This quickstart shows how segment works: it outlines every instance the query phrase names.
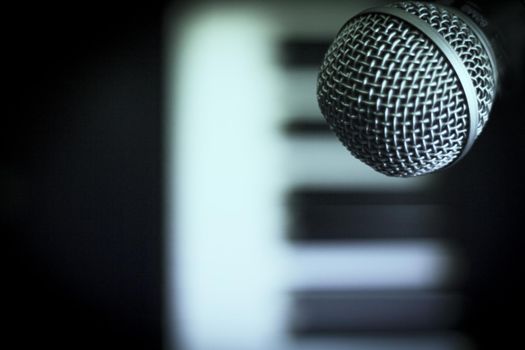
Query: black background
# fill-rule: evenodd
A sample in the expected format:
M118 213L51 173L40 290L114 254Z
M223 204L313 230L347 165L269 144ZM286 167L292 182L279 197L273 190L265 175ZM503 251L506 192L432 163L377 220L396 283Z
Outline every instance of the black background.
M7 45L5 66L8 110L4 112L3 142L7 155L2 158L1 172L2 182L3 236L8 239L5 268L8 279L3 289L8 291L6 319L8 339L15 341L8 348L101 349L160 349L162 342L162 26L164 3L99 2L90 1L73 3L25 2L5 8Z

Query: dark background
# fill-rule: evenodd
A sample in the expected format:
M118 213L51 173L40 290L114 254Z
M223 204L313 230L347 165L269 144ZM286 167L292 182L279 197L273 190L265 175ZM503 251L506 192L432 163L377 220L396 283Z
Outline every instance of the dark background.
M8 337L16 342L9 348L51 347L57 349L160 349L162 340L162 73L162 29L163 3L143 3L90 1L70 3L24 3L8 7L3 13L11 21L6 32L8 48L4 54L8 61L4 67L7 77L9 111L4 113L3 141L6 152L1 164L3 235L8 240L5 269L8 277L3 289L8 291L6 320Z
M7 37L6 65L7 108L3 115L4 151L0 172L2 187L2 234L7 238L4 288L7 292L7 334L21 350L32 346L75 349L92 348L160 349L162 345L163 309L162 171L163 167L162 36L164 3L134 5L127 3L77 2L71 5L23 4L7 8L4 15L13 21L4 32ZM464 290L468 302L462 329L483 349L511 348L521 337L524 292L523 223L525 191L521 164L525 161L523 138L525 129L523 52L511 46L510 53L512 65L487 127L467 158L450 170L441 192L452 201L457 218L453 225L459 233L457 238L468 258L467 279ZM506 40L512 44L512 33L523 29L522 23L507 24Z

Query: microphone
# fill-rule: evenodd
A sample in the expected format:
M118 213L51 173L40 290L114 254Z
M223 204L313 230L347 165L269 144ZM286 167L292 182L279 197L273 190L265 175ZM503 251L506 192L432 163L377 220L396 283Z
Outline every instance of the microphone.
M453 8L432 3L414 2L401 2L366 10L353 17L344 24L325 55L317 80L317 98L320 109L328 124L346 148L358 159L385 175L399 177L410 177L431 173L455 163L467 153L487 123L498 85L498 72L495 53L489 40L475 21L465 14Z

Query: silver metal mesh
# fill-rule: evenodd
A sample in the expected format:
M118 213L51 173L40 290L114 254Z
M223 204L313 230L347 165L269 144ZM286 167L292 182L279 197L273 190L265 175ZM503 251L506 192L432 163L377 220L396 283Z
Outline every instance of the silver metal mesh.
M400 2L392 5L417 16L429 24L440 34L441 34L457 53L466 67L475 87L478 104L479 115L479 119L477 127L477 135L479 135L488 119L496 90L495 73L491 64L488 52L484 48L482 44L469 25L468 25L459 17L448 10L429 3L409 2Z
M354 156L385 175L405 177L420 175L437 170L453 162L461 153L467 140L470 120L467 99L454 69L440 49L426 36L415 27L403 20L387 14L368 12L350 19L341 30L327 52L318 79L318 100L321 111L338 137ZM433 6L415 3L402 3L394 5L419 17L443 35L465 64L475 86L480 116L477 130L481 130L488 116L494 94L494 77L488 56L477 39L459 18Z

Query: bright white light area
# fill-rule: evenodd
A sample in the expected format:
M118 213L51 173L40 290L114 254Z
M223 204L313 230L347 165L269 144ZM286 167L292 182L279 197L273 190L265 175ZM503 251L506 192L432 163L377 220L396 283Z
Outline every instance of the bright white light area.
M282 210L279 204L282 187L280 135L276 133L282 108L276 103L280 85L275 56L271 20L255 8L250 10L234 7L196 11L185 15L169 40L171 47L169 60L176 65L171 74L168 98L173 100L169 106L172 124L168 135L171 163L168 177L173 181L169 196L174 200L169 217L170 267L168 293L170 319L168 332L175 333L184 350L265 350L278 348L272 342L278 341L284 327L281 306L285 300L281 279Z
M442 286L449 282L458 266L456 258L449 248L440 242L431 240L413 241L388 241L369 241L358 243L331 243L294 245L290 250L291 274L290 279L291 289L298 290L364 290L413 289L429 289Z

